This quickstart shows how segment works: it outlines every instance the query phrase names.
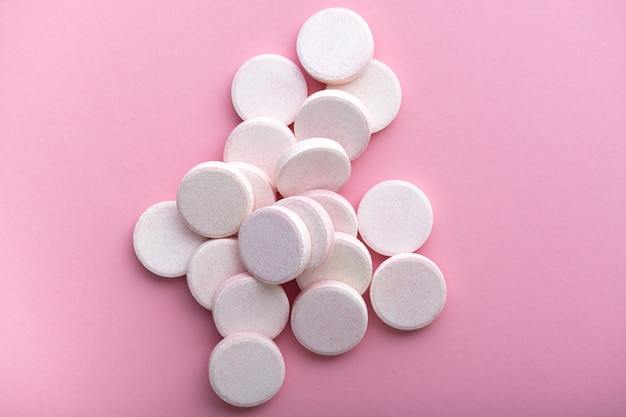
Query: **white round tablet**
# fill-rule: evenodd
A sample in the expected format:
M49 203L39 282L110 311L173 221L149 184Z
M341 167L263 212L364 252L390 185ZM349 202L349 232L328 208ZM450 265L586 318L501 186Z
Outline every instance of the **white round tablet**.
M133 245L137 257L144 267L156 275L171 278L185 275L189 263L194 252L206 239L187 228L177 209L175 201L165 201L156 204L147 209L139 218L135 225L133 235Z
M289 301L283 288L279 285L263 283L247 273L242 273L232 277L225 281L215 294L212 316L217 329L221 335L225 337L242 331L256 332L273 339L281 333L289 318Z
M280 284L291 280L303 272L310 260L311 254L311 238L306 226L302 219L292 211L284 207L275 205L256 210L249 216L243 222L238 235L240 255L243 263L251 274L261 281L272 284Z
M250 163L260 168L267 174L271 181L275 184L275 176L276 164L280 156L291 146L297 142L291 129L281 122L274 119L260 117L246 120L235 127L229 135L225 143L223 157L225 162L233 162L238 161Z
M371 133L365 106L355 96L340 90L327 89L314 93L304 101L295 118L294 125L294 132L297 140L301 140L316 137L322 137L335 140L344 148L350 160L354 160L363 153L369 142Z
M349 285L356 290L359 294L363 294L369 286L372 278L372 261L371 256L365 245L355 237L345 233L335 232L334 245L332 250L326 261L317 268L303 273L296 278L298 285L302 290L317 282L325 280L333 280L342 282Z
M271 205L276 202L276 195L275 188L267 175L259 168L251 164L243 162L232 162L231 165L239 169L244 174L251 184L253 192L253 211L259 208Z
M374 51L374 41L372 33L366 21L359 15L353 11L342 8L328 8L320 11L311 16L302 26L297 37L297 53L300 61L307 73L317 80L329 84L341 84L356 78L372 58Z
M213 302L214 296L218 288L229 278L240 273L245 272L245 268L240 259L238 247L238 243L236 238L224 238L222 239L212 239L206 242L198 248L191 259L187 272L187 284L192 295L197 302L204 307L210 310L213 308Z
M276 54L262 54L254 57L245 62L237 71L233 80L231 90L232 101L237 114L244 120L256 117L270 117L288 125L292 123L298 109L307 96L307 85L304 76L296 64L287 58Z
M357 215L360 235L365 243L375 251L383 255L390 256L401 253L415 251L424 244L430 234L433 224L433 211L430 203L423 191L416 186L408 182L399 180L388 180L374 186L365 193L357 209Z
M318 282L303 290L296 298L293 305L291 319L291 326L294 336L306 349L321 355L339 355L352 349L361 341L365 334L368 320L366 304L360 294L347 284L331 280Z
M332 89L338 89L351 94L359 99L364 105L367 110L367 116L369 121L369 125L372 133L378 132L388 126L398 114L402 99L401 85L395 73L386 65L380 61L373 59L367 66L362 74L357 78L349 83L338 85L328 85L327 88Z
M302 196L292 196L280 200L275 204L288 208L298 215L304 222L308 230L311 237L311 258L306 270L311 270L316 268L322 264L328 257L334 245L334 230L331 218L321 205L314 200L310 198Z
M434 262L424 256L413 253L406 253L393 256L383 262L374 273L370 289L370 296L373 309L380 319L388 325L401 330L413 330L421 328L431 323L441 312L445 304L447 291L443 275Z
M357 215L355 209L347 199L341 195L335 192L327 190L317 189L304 192L302 195L311 198L319 203L328 213L332 221L335 232L341 232L349 234L356 237L358 232L358 228Z
M301 141L292 146L282 155L277 164L276 186L280 194L285 197L300 194L308 190L321 188L337 192L349 179L351 171L351 165L348 157L341 145L331 139L321 138L314 138Z
M277 345L270 339L260 334L249 332L244 332L228 336L218 343L211 353L208 364L208 372L210 383L215 393L224 401L232 405L240 407L252 407L265 403L276 395L283 383L285 375L285 366L283 357Z
M249 215L253 206L253 189L248 179L240 170L226 163L217 161L210 161L194 166L185 176L178 187L177 196L177 204L179 212L189 227L197 233L207 237L216 238L234 235L238 230L243 219Z

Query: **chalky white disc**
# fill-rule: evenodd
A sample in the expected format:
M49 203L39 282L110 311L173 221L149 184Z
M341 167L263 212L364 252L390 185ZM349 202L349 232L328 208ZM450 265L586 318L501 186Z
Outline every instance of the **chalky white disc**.
M353 11L342 8L328 8L320 11L311 16L302 26L297 37L297 53L300 61L307 73L317 80L329 84L339 84L347 82L357 77L371 59L374 52L374 39L367 22L359 15Z
M370 127L372 133L378 132L388 126L398 114L402 100L401 85L395 73L386 65L380 61L373 59L360 76L349 83L338 85L328 85L327 88L332 89L338 89L351 94L358 98L364 105L366 109Z
M223 157L225 162L233 162L238 161L250 163L260 168L267 174L271 181L275 184L276 164L280 156L292 145L297 142L291 129L281 122L270 118L260 117L246 120L235 127L229 135L225 143Z
M305 191L302 195L311 198L319 203L328 213L332 221L335 232L341 232L349 234L356 237L358 232L358 224L356 211L349 201L341 195L332 191L320 189Z
M390 256L401 253L415 251L424 244L430 234L433 224L433 211L430 203L423 191L416 186L408 182L399 180L388 180L374 186L365 193L358 207L357 212L359 231L364 242L375 251L383 255Z
M245 268L240 259L238 247L238 243L236 238L223 238L221 239L212 239L206 242L198 248L191 259L187 272L187 284L192 295L197 302L204 307L210 310L213 308L213 302L214 296L218 288L229 278L240 273L245 272Z
M311 258L306 270L314 269L321 265L328 257L334 244L334 230L331 218L321 205L314 200L310 198L302 196L294 196L281 199L275 204L288 208L297 214L304 222L308 230L311 237Z
M341 145L331 139L321 138L313 138L301 141L292 146L282 155L277 164L277 170L276 185L279 192L282 196L286 197L300 194L308 190L321 188L337 192L349 179L351 171L351 165L348 157Z
M297 140L319 137L329 138L338 142L345 150L350 160L354 160L363 153L369 142L371 133L366 109L363 103L352 95L340 90L328 89L314 93L304 101L295 118L294 125L294 132Z
M165 201L156 204L147 209L139 218L135 225L133 235L133 245L137 257L144 267L156 275L171 278L185 275L189 263L194 252L206 239L187 228L177 209L175 201Z
M243 221L239 233L239 248L242 261L250 273L258 279L269 284L280 284L291 280L303 272L310 260L311 254L311 239L307 227L301 218L292 211L284 207L275 205L256 210Z
M253 211L259 208L271 205L276 202L276 195L275 188L267 175L259 168L251 164L243 162L232 162L231 165L239 169L244 174L251 184L253 192Z
M328 280L315 283L304 290L297 296L292 308L291 325L294 336L306 349L321 355L339 355L352 349L361 341L366 331L368 318L366 305L360 294L350 286L341 282Z
M263 283L247 273L242 273L232 277L225 281L215 294L212 316L217 329L221 335L225 337L235 333L247 331L259 333L272 339L279 335L284 328L289 318L289 301L283 288L279 285Z
M413 330L421 328L431 323L441 312L445 304L447 291L443 275L434 262L424 256L413 253L406 253L393 256L383 262L374 273L370 289L370 296L373 309L379 318L390 326L402 330Z
M237 71L233 80L231 90L232 101L237 114L244 120L256 117L270 117L288 125L292 123L298 109L307 96L307 85L304 76L296 64L287 58L276 54L262 54L254 57L245 62Z
M242 332L227 337L218 343L211 353L208 364L209 381L214 391L221 399L230 404L240 407L252 407L265 403L276 395L283 383L285 375L285 366L283 357L277 345L270 339L258 333Z
M237 232L243 219L249 215L252 210L254 197L252 186L244 174L238 169L226 163L217 161L210 161L194 166L185 176L178 187L177 196L177 204L179 212L189 227L197 233L207 237L216 238L231 236Z
M345 233L335 232L334 245L332 250L326 261L317 268L303 273L296 278L299 287L303 289L317 282L324 280L333 280L342 282L349 285L356 290L359 294L363 294L367 289L372 278L372 261L371 256L365 245L355 237Z

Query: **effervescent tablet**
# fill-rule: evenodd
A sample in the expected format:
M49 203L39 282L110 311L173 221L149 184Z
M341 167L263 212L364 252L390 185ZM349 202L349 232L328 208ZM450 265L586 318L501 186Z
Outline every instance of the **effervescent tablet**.
M370 289L370 297L373 309L379 318L390 326L402 330L413 330L421 328L431 323L441 312L445 304L447 291L443 275L440 270L433 261L421 255L413 253L406 253L393 256L381 263L374 274Z
M339 85L328 85L327 89L338 89L351 94L360 100L366 108L370 127L372 133L378 132L388 126L394 119L398 113L400 108L402 97L400 82L394 72L387 65L380 61L373 59L367 66L363 72L359 77L348 83Z
M369 252L363 243L353 236L345 233L337 232L334 235L334 243L333 248L325 262L315 269L310 270L305 272L296 278L298 284L301 289L305 288L317 282L325 280L333 280L342 282L347 284L356 290L359 294L363 294L367 289L370 283L372 276L372 260Z
M192 295L197 302L204 307L210 310L213 308L213 298L218 288L229 278L240 273L245 272L245 268L240 259L237 238L223 238L221 239L211 239L201 245L194 253L189 264L187 272L187 284Z
M311 239L307 228L302 219L291 210L281 206L274 205L262 208L255 211L245 219L241 226L238 236L240 255L243 263L248 271L259 280L272 284L280 284L291 280L302 273L310 261L311 253Z
M301 141L292 146L282 155L277 164L276 186L280 194L285 197L299 194L312 189L325 189L333 191L337 191L346 183L350 176L351 170L350 160L341 145L333 140L325 138L313 138Z
M356 237L358 232L358 224L356 211L349 201L341 195L333 191L321 189L314 189L302 193L302 195L311 198L319 203L328 213L332 221L335 232L340 232L347 233Z
M328 257L334 245L334 230L331 218L321 205L314 200L310 198L302 196L292 196L280 200L275 204L288 208L298 215L304 222L308 230L311 237L311 258L305 270L311 270L316 268L322 264Z
M304 76L296 64L284 56L273 54L262 54L254 57L245 62L236 73L231 86L231 94L233 105L238 115L244 120L256 117L269 117L277 120L287 125L292 123L298 109L307 96L307 85Z
M289 318L289 301L283 288L279 285L263 283L247 273L242 273L232 277L225 281L215 294L212 314L215 325L220 334L225 337L242 331L256 332L264 335L272 339L279 335L284 328Z
M371 133L365 106L359 99L352 95L340 90L327 89L314 93L305 100L295 117L294 126L294 132L297 140L319 137L329 138L338 142L345 150L350 160L354 160L363 153L369 142Z
M243 332L234 334L225 338L216 345L210 356L208 366L209 381L214 391L221 399L230 404L240 407L252 407L265 403L275 396L282 385L285 375L285 365L283 357L277 345L270 339L260 334L251 332Z
M366 21L359 15L351 10L343 8L330 8L319 11L307 19L299 31L296 46L298 56L301 63L307 73L317 80L329 84L340 84L350 81L359 75L372 58L374 51L374 41L372 33Z
M133 235L133 245L137 257L144 267L156 275L171 278L185 275L189 263L194 252L206 239L187 228L177 209L175 201L165 201L156 204L147 209L139 218L135 225Z
M413 252L423 245L430 234L433 224L433 213L431 205L427 197L421 189L407 181L397 180L389 180L377 184L368 190L362 198L357 209L357 213L359 232L364 242L375 251L383 255L389 256L406 252Z
M243 162L232 162L231 165L239 169L246 177L250 182L253 192L253 211L259 208L271 205L276 202L276 195L275 188L269 177L259 168L251 164Z
M229 135L224 146L223 158L225 162L246 162L255 165L264 171L274 184L276 164L280 156L292 145L296 143L294 133L283 123L277 120L265 117L259 117L246 120L236 126Z
M336 281L329 280L318 282L304 289L296 298L293 305L291 317L291 327L294 335L301 345L312 352L322 355L339 355L352 349L361 341L366 332L368 319L367 308L363 299L359 293L347 284Z
M188 226L197 233L210 238L217 238L230 236L236 234L244 218L248 216L252 210L254 197L252 186L246 176L237 168L227 163L216 161L210 161L195 166L184 176L178 188L176 197L178 210Z

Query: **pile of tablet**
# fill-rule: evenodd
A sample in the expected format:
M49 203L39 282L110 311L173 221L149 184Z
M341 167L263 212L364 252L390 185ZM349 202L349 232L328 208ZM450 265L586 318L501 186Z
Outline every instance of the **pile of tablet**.
M356 211L339 192L351 175L351 162L365 151L372 134L384 129L397 116L401 101L401 87L391 68L373 58L374 42L369 26L356 12L341 8L330 8L314 14L303 25L297 37L297 55L306 73L328 87L307 97L307 82L297 65L285 57L271 54L259 55L245 62L235 74L231 88L233 105L243 122L234 128L225 144L223 161L207 161L192 168L180 182L175 201L158 202L139 217L133 235L135 253L147 270L164 277L186 276L191 294L201 305L211 311L217 329L224 339L215 347L209 358L209 380L216 394L230 404L243 407L260 405L276 395L284 380L285 366L280 350L273 341L291 320L292 333L304 348L321 355L340 355L355 347L365 337L369 312L362 296L369 288L373 310L383 322L397 329L410 330L426 326L438 316L446 301L446 286L442 273L432 261L414 252L427 240L433 225L433 211L427 196L416 186L403 180L390 180L374 185L363 197ZM301 291L291 306L281 284L295 279ZM369 248L388 257L373 273Z

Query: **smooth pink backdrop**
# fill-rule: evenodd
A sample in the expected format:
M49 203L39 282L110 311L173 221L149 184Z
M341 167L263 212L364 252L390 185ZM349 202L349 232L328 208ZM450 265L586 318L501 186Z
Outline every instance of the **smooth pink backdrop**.
M626 416L626 4L622 1L343 1L51 1L4 0L0 4L0 416L382 416ZM342 192L354 205L375 182L395 178L410 180L427 192L435 210L435 225L431 238L419 252L434 259L445 273L449 292L444 312L430 327L408 334L387 328L371 313L367 336L356 349L340 357L322 358L299 347L288 328L277 340L288 366L285 384L274 400L253 410L241 410L225 405L211 392L206 372L208 355L219 339L209 312L193 302L183 278L168 280L150 275L135 259L130 238L136 218L151 204L174 197L178 182L190 167L205 160L220 159L224 140L238 121L229 99L230 82L238 66L254 55L273 51L295 60L295 41L299 27L313 12L332 5L353 8L369 22L376 41L375 57L394 68L403 86L403 106L393 125L374 136L365 154L354 163L352 177ZM297 290L287 285L292 300Z

